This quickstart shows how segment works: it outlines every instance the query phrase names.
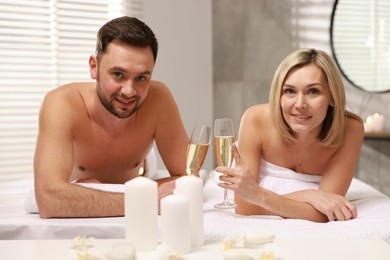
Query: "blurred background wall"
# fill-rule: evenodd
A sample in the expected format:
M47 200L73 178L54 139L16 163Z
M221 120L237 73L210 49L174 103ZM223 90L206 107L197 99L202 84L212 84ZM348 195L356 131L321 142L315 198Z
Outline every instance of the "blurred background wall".
M249 106L259 103L264 103L268 101L269 89L274 72L282 59L295 49L305 47L320 49L331 54L330 37L331 16L334 3L334 0L249 0L237 1L213 0L213 47L214 117L228 116L233 118L237 128L242 114ZM390 195L390 143L386 141L370 141L366 140L363 147L356 176ZM385 115L385 128L389 130L390 110L387 105L390 101L390 93L375 94L363 91L345 81L347 101L347 108L351 111L357 113L364 119L370 114L377 112Z

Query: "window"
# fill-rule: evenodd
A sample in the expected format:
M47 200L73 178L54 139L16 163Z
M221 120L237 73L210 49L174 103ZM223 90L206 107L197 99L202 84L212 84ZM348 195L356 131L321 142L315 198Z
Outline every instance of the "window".
M334 56L346 79L353 85L370 92L379 92L390 91L389 80L390 82L390 40L389 36L390 30L390 2L385 0L371 1L359 0L361 1L344 0L342 1L336 1L335 4L332 17L331 40Z
M131 15L142 18L142 0L125 1L117 0L98 0L92 1L81 0L0 0L0 180L9 180L33 176L33 160L38 124L39 106L46 92L60 85L74 81L89 81L88 60L89 56L94 53L97 29L108 20L121 15Z

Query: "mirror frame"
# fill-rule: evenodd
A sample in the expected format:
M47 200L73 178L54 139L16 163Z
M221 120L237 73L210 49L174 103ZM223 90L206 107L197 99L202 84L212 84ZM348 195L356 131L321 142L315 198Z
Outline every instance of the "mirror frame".
M340 71L346 80L353 86L363 91L370 93L383 93L390 92L390 87L386 90L381 90L377 91L373 90L369 90L356 83L352 80L350 78L344 70L343 70L335 52L334 41L333 31L334 27L334 19L336 11L336 10L339 0L335 0L333 7L331 16L330 33L330 45L333 57Z

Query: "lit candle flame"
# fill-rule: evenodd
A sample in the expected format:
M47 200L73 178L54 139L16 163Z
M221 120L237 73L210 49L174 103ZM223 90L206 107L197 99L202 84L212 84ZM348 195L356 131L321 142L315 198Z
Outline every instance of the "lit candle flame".
M187 175L191 175L191 170L188 168L186 171Z
M144 168L142 167L140 167L139 172L138 171L139 176L142 176L144 172Z

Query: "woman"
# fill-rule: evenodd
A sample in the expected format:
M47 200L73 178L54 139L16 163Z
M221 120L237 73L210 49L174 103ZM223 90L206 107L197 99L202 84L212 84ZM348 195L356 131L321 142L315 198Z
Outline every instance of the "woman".
M238 139L238 148L233 144L235 165L232 169L218 167L217 171L226 174L220 177L221 182L220 186L234 191L237 205L236 213L246 215L260 214L277 215L287 218L305 219L318 222L354 219L357 215L355 206L344 198L354 174L363 140L364 130L362 120L357 116L345 110L345 93L340 73L332 59L324 52L312 49L302 49L294 52L284 59L275 73L271 88L269 103L252 106L243 114Z

